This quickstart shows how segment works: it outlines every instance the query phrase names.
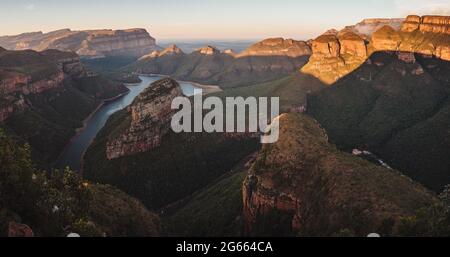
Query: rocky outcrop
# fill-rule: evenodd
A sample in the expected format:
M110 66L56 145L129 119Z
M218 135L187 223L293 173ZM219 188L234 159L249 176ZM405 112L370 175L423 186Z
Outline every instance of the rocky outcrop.
M402 26L401 31L406 32L413 32L418 30L422 32L439 33L450 34L450 16L425 16L421 17L416 15L409 15L406 19Z
M219 54L220 52L217 48L208 45L208 46L203 47L196 50L195 52L197 52L204 55L212 55Z
M234 57L238 55L237 54L233 49L225 49L223 52L223 53Z
M402 19L373 19L362 21L366 25L356 26L350 26L340 31L331 30L312 41L312 55L308 64L302 68L302 72L313 75L327 84L332 84L344 76L348 74L364 63L373 52L382 51L409 52L438 57L444 60L450 60L450 39L448 32L450 17L446 16L425 16L421 17L412 15L406 18L401 25ZM370 27L363 27L371 23Z
M320 79L326 84L330 84L334 82L352 71L364 62L368 55L368 53L365 40L355 33L350 31L336 32L338 31L331 30L312 41L312 51L313 53L307 65L302 68L302 72L312 75Z
M352 155L340 152L333 146L329 144L327 135L317 122L306 116L297 114L284 114L279 117L280 125L280 139L274 144L264 145L249 172L243 186L243 199L244 217L246 232L251 235L282 233L291 235L328 236L344 231L348 231L357 236L365 236L370 233L376 232L383 235L395 235L401 217L413 214L416 210L436 201L435 197L420 185L392 170L368 162Z
M387 26L374 33L371 42L374 51L398 51L419 53L425 55L437 57L444 60L450 61L450 56L449 52L450 44L450 37L443 27L449 27L450 25L444 25L450 21L450 17L444 17L426 16L422 17L416 16L408 16L408 17L404 24L401 31L397 31Z
M170 130L170 123L173 112L171 105L173 99L182 95L182 91L178 83L174 80L167 78L158 81L154 83L136 98L132 105L128 109L131 116L131 122L129 127L118 136L107 143L106 150L106 155L109 160L144 152L151 150L159 146L163 137Z
M64 29L44 34L43 32L33 33L28 33L20 35L0 37L0 45L8 49L15 50L34 49L32 50L41 51L49 49L57 49L63 51L69 51L74 52L82 56L111 56L122 55L139 57L153 50L158 49L154 38L151 37L148 32L144 29L110 30L99 30L77 31L72 31L68 29Z
M178 56L185 55L183 51L174 44L173 44L161 51L154 51L151 53L142 57L139 59L140 61L144 60L149 59L166 56Z
M77 78L87 77L92 74L85 70L78 56L72 53L62 52L55 50L48 50L40 53L32 52L26 52L4 51L3 56L0 56L0 95L3 99L0 112L0 121L3 121L15 113L24 111L28 106L24 100L24 96L35 94L40 94L49 90L62 87L66 77ZM37 72L32 72L29 66L38 68Z
M347 54L352 56L361 57L365 58L368 57L366 42L359 36L357 34L350 32L346 32L339 36L339 41L341 46L340 49L340 54L343 55Z
M238 55L236 57L261 56L286 56L294 58L302 56L306 56L311 54L311 50L307 43L303 41L299 41L291 39L275 38L269 38L255 44L250 47Z

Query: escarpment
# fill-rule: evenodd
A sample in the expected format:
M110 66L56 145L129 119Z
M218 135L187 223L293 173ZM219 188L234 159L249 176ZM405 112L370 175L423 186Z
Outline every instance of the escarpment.
M15 51L4 50L0 52L0 126L21 140L30 144L34 160L45 168L55 160L75 132L77 128L82 127L82 121L99 105L101 101L125 93L128 89L123 85L109 80L85 68L82 64L78 54L51 49L40 52L31 50Z
M170 123L173 112L171 108L172 100L182 95L182 91L178 83L171 79L167 78L154 83L136 98L132 105L128 109L131 115L131 119L130 126L116 137L108 141L106 148L106 155L109 160L121 157L149 151L159 146L163 137L170 130Z
M295 114L284 114L279 117L280 127L280 137L278 142L263 146L248 174L243 186L243 207L246 232L251 235L293 235L326 236L337 234L342 231L348 231L357 236L364 236L375 231L383 235L395 235L401 217L411 215L418 209L437 201L436 197L418 184L401 175L396 171L372 164L357 157L339 151L333 146L329 144L327 135L317 122L306 116Z
M144 29L108 30L97 30L75 31L69 29L65 29L47 33L38 32L36 33L26 33L21 35L0 37L0 45L11 50L19 50L30 49L40 51L51 49L57 49L63 51L69 51L74 52L82 56L123 56L121 55L139 57L151 51L159 48L156 44L155 39L151 37L149 33Z
M348 27L339 32L335 31L326 33L313 40L312 55L308 64L303 67L301 71L314 76L320 79L327 84L332 84L341 78L353 71L366 61L372 53L382 51L392 51L409 52L432 56L449 61L450 59L450 48L449 25L450 17L446 16L409 16L399 25L400 20L378 22L376 26L377 30L371 30L370 33L361 28L353 26Z

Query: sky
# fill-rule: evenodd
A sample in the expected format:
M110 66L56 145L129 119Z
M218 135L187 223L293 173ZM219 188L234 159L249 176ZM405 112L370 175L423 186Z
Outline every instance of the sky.
M225 39L229 40L244 39L261 39L271 37L281 37L299 39L307 39L316 37L325 31L332 28L340 29L347 25L355 24L365 18L399 18L404 17L408 14L431 14L450 15L450 0L306 0L184 0L73 0L69 1L53 0L0 0L0 35L12 35L25 32L38 31L46 32L64 28L76 30L111 28L111 29L146 28L155 39Z

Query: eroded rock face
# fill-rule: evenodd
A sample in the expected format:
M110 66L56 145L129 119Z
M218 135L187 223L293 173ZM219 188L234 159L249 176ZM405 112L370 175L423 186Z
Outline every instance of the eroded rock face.
M303 41L299 41L291 39L275 38L269 38L271 39L266 39L253 45L238 55L237 57L260 56L286 56L294 58L311 54L311 50L307 43Z
M422 17L415 15L410 15L403 24L401 30L404 32L413 32L418 30L422 32L439 33L450 34L450 16L422 16Z
M43 32L20 34L22 35L12 36L0 37L0 45L12 50L17 50L32 49L38 51L42 51L48 49L56 49L64 51L71 51L83 56L102 56L119 55L136 56L138 57L158 48L155 41L145 29L109 30L72 31L68 29L64 29L44 34Z
M302 68L302 72L313 75L327 84L332 84L341 78L353 71L367 60L367 59L373 52L382 51L407 52L437 57L446 60L450 60L450 39L448 32L450 17L446 16L421 16L410 15L405 20L400 29L399 23L402 19L388 20L369 20L365 22L376 24L375 27L379 29L366 35L358 33L355 26L347 27L340 32L332 30L312 41L312 47L313 53L308 64ZM408 56L400 54L403 58Z
M341 55L348 54L353 56L362 57L367 57L368 55L367 50L366 43L361 37L356 34L351 32L347 32L339 36L339 41L341 45L340 53Z
M280 125L280 140L274 144L264 145L249 172L243 186L243 202L245 225L248 234L257 235L261 232L273 233L273 231L260 231L261 228L277 230L284 225L285 233L297 235L320 236L329 236L344 230L350 230L354 235L364 236L374 231L381 234L394 235L400 218L405 215L410 215L418 209L436 201L435 197L421 186L389 169L369 163L351 155L340 152L328 143L327 135L317 122L306 116L298 114L284 114L279 117ZM402 199L397 196L408 196Z
M154 83L136 98L132 105L128 109L131 115L131 122L129 127L118 136L107 143L106 155L109 160L144 152L151 150L159 146L164 135L169 131L171 118L174 112L171 108L171 104L173 99L182 95L182 91L178 83L170 78L167 78Z
M320 79L325 83L330 84L349 73L365 61L368 55L365 40L358 35L352 32L346 31L340 33L334 30L331 30L312 41L312 49L313 53L308 64L303 67L302 71L308 74L310 74Z
M0 58L0 98L2 98L2 103L0 106L0 121L4 121L15 113L21 112L29 107L24 99L24 96L35 94L40 94L53 89L63 87L63 83L66 77L77 78L88 77L95 74L87 71L81 63L79 57L73 53L63 52L56 50L47 50L39 53L35 52L26 52L7 51L5 50ZM24 73L30 71L28 65L39 67L43 72L38 71L33 73ZM40 74L45 72L45 75Z

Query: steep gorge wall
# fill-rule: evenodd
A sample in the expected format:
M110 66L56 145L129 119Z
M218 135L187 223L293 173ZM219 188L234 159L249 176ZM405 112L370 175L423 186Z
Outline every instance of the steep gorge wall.
M159 146L164 135L169 131L171 118L174 112L171 108L172 100L177 97L182 95L182 91L178 83L174 80L168 78L156 82L137 97L132 105L128 108L131 118L130 126L113 139L108 141L106 148L106 155L109 160L144 152L148 151Z

